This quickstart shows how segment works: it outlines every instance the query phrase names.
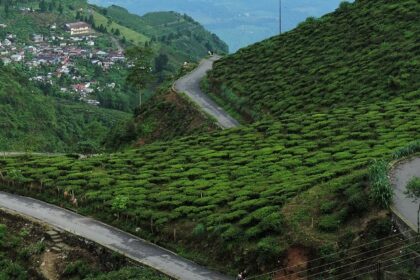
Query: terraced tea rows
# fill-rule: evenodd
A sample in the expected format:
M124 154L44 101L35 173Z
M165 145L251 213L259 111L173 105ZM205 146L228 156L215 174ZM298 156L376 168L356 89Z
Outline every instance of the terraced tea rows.
M157 242L170 243L176 239L178 246L192 250L205 250L208 257L216 257L222 263L228 261L238 267L245 265L265 266L274 265L287 246L296 243L320 246L335 240L347 229L346 223L367 212L370 201L366 188L367 166L371 159L384 157L397 147L403 146L417 138L420 125L420 100L395 99L388 102L334 110L329 114L313 114L285 115L280 122L265 122L242 128L205 135L193 136L169 142L159 142L134 150L80 160L69 157L46 158L31 156L16 158L5 158L0 160L1 177L10 190L20 193L28 193L56 203L67 203L75 197L80 210L121 226Z
M419 98L420 78L420 56L418 39L420 35L420 22L418 18L420 11L420 3L415 0L401 0L397 1L379 0L375 1L359 0L353 4L343 3L337 11L318 19L310 18L294 30L243 49L217 62L213 71L208 78L219 98L251 120L261 120L268 116L279 119L285 113L295 114L300 111L310 112L317 111L327 112L331 108L337 108L357 105L361 101L378 102L400 96Z

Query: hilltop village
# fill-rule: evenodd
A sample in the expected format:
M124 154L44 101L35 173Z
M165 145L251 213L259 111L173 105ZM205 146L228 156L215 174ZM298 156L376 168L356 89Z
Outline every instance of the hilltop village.
M49 35L32 34L27 42L22 42L18 40L16 35L12 33L6 33L0 42L0 59L4 65L12 65L18 67L22 67L30 73L30 80L44 85L57 87L62 94L73 94L80 100L92 105L100 105L99 101L95 100L94 93L103 91L104 88L114 89L116 85L114 82L102 84L89 75L85 74L79 69L81 66L94 68L96 72L101 71L107 72L114 69L125 68L127 67L123 50L117 46L110 51L98 45L98 40L101 40L101 34L96 34L91 27L91 26L84 22L73 22L60 26L54 24L49 27ZM5 29L6 25L0 23L0 28Z

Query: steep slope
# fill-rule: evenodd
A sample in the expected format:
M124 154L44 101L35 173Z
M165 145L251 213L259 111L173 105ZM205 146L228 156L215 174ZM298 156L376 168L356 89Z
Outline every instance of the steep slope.
M176 70L185 61L197 61L207 55L208 51L212 51L223 54L228 52L228 48L226 44L215 35L206 30L197 22L188 16L173 12L159 12L151 13L141 16L129 13L126 9L113 5L105 9L98 10L107 17L113 20L119 24L144 35L157 45L158 52L167 54Z
M172 136L189 134L194 131L205 131L209 122L178 97L171 101L160 102L160 98L153 98L147 105L148 113L127 124L130 114L112 110L103 110L80 102L83 95L74 88L90 85L93 92L86 99L100 102L99 107L115 109L130 113L138 103L138 92L125 81L129 69L122 63L105 70L94 63L95 53L99 50L111 54L124 47L128 47L134 44L151 45L157 58L161 58L161 69L155 69L151 83L143 93L144 100L149 98L159 83L176 75L185 61L197 60L208 53L204 42L200 43L185 37L174 38L164 43L156 41L151 43L152 36L166 36L178 28L194 29L190 36L203 36L209 40L213 37L200 26L186 21L182 15L170 13L160 13L155 16L165 22L176 19L180 21L178 27L159 27L147 16L148 21L124 11L118 15L124 20L133 18L132 24L120 25L101 8L90 6L85 0L72 0L67 2L45 1L45 7L41 9L40 1L0 2L0 23L6 25L0 29L0 38L4 43L6 38L12 39L12 46L0 45L2 52L0 59L11 64L0 72L0 78L3 82L0 95L3 100L1 113L0 150L18 151L95 152L101 150L103 142L112 143L111 135L123 140L135 131L127 131L135 122L137 135L147 142L157 139L166 139ZM78 20L87 20L96 30L92 46L72 42L69 34L63 29L65 24ZM59 77L59 70L66 60L63 56L53 54L60 62L46 65L31 66L33 62L37 63L42 58L52 56L48 47L57 47L65 44L59 51L70 52L73 45L90 55L80 59L71 58L67 66L68 73ZM25 59L21 62L11 62L10 57L15 54L25 54ZM42 34L45 40L41 43L37 43L32 40L32 34ZM173 125L174 119L180 116L185 119L178 125ZM176 50L178 42L183 42L189 47ZM163 126L152 131L140 128L150 127L153 122L154 127ZM120 132L124 129L121 135L109 134L110 131ZM30 52L26 46L32 46L36 51ZM40 82L27 82L40 77ZM186 121L193 125L189 128L185 126ZM168 59L168 65L165 65L165 55ZM60 37L65 39L53 39Z
M224 101L251 120L256 120L268 117L278 118L284 114L295 114L300 112L327 111L333 108L348 107L356 104L376 102L397 97L415 98L419 96L420 80L420 55L418 39L420 35L420 5L418 1L412 0L393 1L381 0L377 1L359 0L352 4L343 3L338 10L319 19L310 18L292 31L243 49L217 62L209 78L214 90Z
M412 13L419 8L418 1L373 1L359 0L353 5L343 4L339 11L319 21L305 24L294 31L244 50L223 60L210 77L218 83L244 83L244 98L250 88L269 99L255 97L255 107L251 107L245 99L242 103L244 112L256 119L270 117L268 120L232 130L196 135L167 142L152 143L132 150L81 160L65 157L47 158L30 156L0 160L0 174L7 190L35 196L51 202L70 205L67 199L60 194L64 191L74 192L80 200L78 211L95 215L103 220L128 229L147 239L176 249L207 265L219 265L223 270L248 268L253 271L265 271L278 266L279 260L287 263L289 248L298 249L308 258L314 258L391 234L389 220L371 229L371 221L386 214L370 196L368 166L373 159L390 157L393 151L420 137L420 101L418 93L418 82L413 76L418 74L418 58L417 41L413 40L418 22ZM287 66L277 65L273 68L269 56L250 59L276 50L275 45L269 45L287 38L290 45L308 45L317 38L331 48L330 41L340 43L341 37L352 38L347 25L334 25L331 20L349 18L375 28L378 19L384 32L382 40L395 39L404 51L396 48L384 53L381 65L371 56L379 49L376 40L365 41L354 35L359 51L354 53L356 70L352 69L351 59L344 54L330 58L319 51L315 57L313 52L299 50L290 61L290 73L286 73ZM296 87L296 92L277 92L277 82L282 79L272 70L284 70L284 75L304 88L305 83L313 92L307 94L292 83L281 84ZM321 94L312 86L326 86L324 73L330 73L327 85L336 83L336 88ZM404 70L397 80L389 79L390 72L382 64L393 69L397 66ZM313 81L306 71L321 71L320 77ZM319 57L322 61L301 67L293 66L315 60ZM394 26L399 26L405 31L387 34L386 30L394 30ZM337 75L334 66L346 65L336 71L348 71L346 75ZM316 30L322 30L331 37L319 38ZM335 98L335 93L340 97L340 87L348 99ZM353 75L355 80L363 83L349 87ZM325 276L332 276L340 270L330 269ZM237 68L232 57L237 57L242 68ZM395 17L392 23L388 18L390 13ZM325 52L332 52L330 48L321 48ZM249 106L255 113L247 112ZM400 59L389 63L396 56ZM371 62L379 69L372 69ZM234 71L222 65L230 65ZM250 60L244 59L243 51Z
M168 280L168 278L151 269L130 264L124 257L112 253L94 245L80 241L77 237L63 233L56 235L66 245L58 252L52 248L57 246L50 234L52 229L45 226L5 212L0 211L0 279L38 280L45 279L75 279L108 280L114 279L125 280L135 279L146 280Z
M75 151L84 152L90 152L89 149L99 148L110 128L118 123L126 120L131 116L127 113L105 109L46 96L36 87L32 83L28 82L26 77L11 69L0 67L0 151L22 151L71 152Z
M139 146L156 141L167 141L178 137L217 130L216 125L202 113L191 103L185 98L170 90L162 90L151 98L141 109L135 111L134 118L118 126L115 126L108 135L105 143L107 147L113 150L120 149L132 145Z
M248 267L257 271L274 267L292 244L310 248L334 250L336 243L348 233L363 230L362 221L369 220L369 209L375 209L374 202L369 199L366 181L368 164L373 159L390 155L395 148L403 146L419 136L420 118L420 100L407 101L396 99L391 103L381 103L346 109L338 109L328 114L304 114L277 122L259 123L249 127L190 137L168 142L159 142L121 153L99 156L84 161L65 157L53 158L28 157L20 158L8 158L0 160L0 170L8 190L38 197L51 202L70 203L60 194L64 191L75 193L80 202L77 210L94 215L106 221L129 229L147 239L190 252L197 260L210 266L216 259L222 269ZM114 213L122 216L122 220L114 220ZM41 183L42 188L35 192L35 187ZM115 205L121 201L121 207Z

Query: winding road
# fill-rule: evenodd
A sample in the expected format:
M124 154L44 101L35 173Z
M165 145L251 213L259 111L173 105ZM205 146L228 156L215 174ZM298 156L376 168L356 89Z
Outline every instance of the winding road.
M175 82L174 87L175 91L179 93L184 93L206 113L215 119L216 119L217 125L223 129L233 128L238 126L241 124L233 118L205 94L201 91L200 86L200 82L205 76L208 71L212 69L214 62L222 57L215 55L207 59L202 60L198 67L193 71Z
M129 258L147 266L151 267L175 279L192 280L231 280L232 278L207 269L183 258L165 249L110 226L90 218L85 217L50 204L33 199L16 195L0 192L0 207L5 210L10 212L19 214L34 219L84 238L95 242L111 250L122 254Z
M190 280L231 280L232 278L206 268L179 256L174 253L118 229L59 207L31 198L0 192L0 207L4 210L22 215L82 237L97 243L140 263L155 269L175 279ZM211 58L203 60L195 70L174 83L174 89L179 93L184 93L206 113L216 119L218 125L223 129L238 127L239 123L201 91L200 86L201 81L212 67L214 61L218 60L221 56L212 56ZM27 153L9 152L0 152L0 157L21 156ZM33 153L33 155L56 156L61 154L49 154Z
M420 177L420 158L413 158L406 160L399 163L393 168L390 174L392 184L394 189L394 193L392 209L398 216L402 217L405 223L413 230L417 232L417 215L419 207L419 202L414 202L412 198L408 198L405 193L407 184L412 178L416 176Z

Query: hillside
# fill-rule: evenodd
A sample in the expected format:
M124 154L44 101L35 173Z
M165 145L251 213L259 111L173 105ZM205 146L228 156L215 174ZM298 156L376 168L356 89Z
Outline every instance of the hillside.
M164 280L169 278L159 274L152 270L144 267L135 266L122 257L116 254L114 255L90 243L81 242L73 236L64 233L58 236L62 241L63 239L66 247L61 250L51 250L56 244L49 234L52 229L14 215L1 211L0 214L0 279L8 280L11 279L22 280L63 279L61 280L74 279L107 280L117 279L122 280L138 279L141 280Z
M57 152L71 152L75 151L82 152L95 152L100 146L110 128L119 123L129 119L130 115L123 112L99 108L85 104L68 101L52 97L46 96L24 76L11 69L0 67L0 151L34 151Z
M420 23L417 19L420 12L420 4L414 0L390 1L381 0L377 1L359 0L353 4L343 3L338 10L319 19L310 18L294 30L240 50L236 54L226 57L215 64L215 70L208 76L213 89L226 105L235 109L251 121L263 119L267 117L279 119L282 115L315 112L327 112L333 108L351 107L358 104L368 104L397 97L415 99L419 97L420 55L417 41L420 35Z
M97 217L149 240L166 246L201 263L227 271L247 269L255 273L290 265L289 261L299 254L304 260L327 256L331 253L385 237L392 233L392 227L386 211L372 194L368 168L374 159L391 159L395 151L420 137L420 108L418 70L419 53L417 48L418 21L416 17L420 4L416 0L385 1L358 0L355 4L342 4L339 10L319 20L309 20L293 31L242 50L218 62L209 79L215 89L226 89L224 96L251 121L265 119L236 129L199 134L170 141L153 143L118 153L106 154L81 160L66 156L49 158L33 156L0 159L0 174L4 189L72 207L68 200L60 194L73 191L81 203L74 210ZM331 269L326 275L334 278L341 270ZM383 246L383 240L372 246Z
M107 8L94 7L95 13L95 18L105 25L105 20L111 20L112 22L108 29L115 28L119 28L121 32L129 41L138 42L146 41L150 42L157 53L168 55L170 65L169 69L177 70L185 61L192 62L197 62L205 56L211 51L224 54L228 52L228 46L215 35L206 30L197 22L188 16L173 12L157 12L151 13L141 16L129 13L126 9L113 5ZM133 32L143 35L143 40L134 37ZM131 30L131 34L124 34L125 28ZM115 25L124 27L120 28Z
M22 158L7 158L0 161L0 169L4 177L4 182L15 182L5 189L23 194L33 195L52 202L66 203L66 198L57 195L57 191L73 191L80 200L79 211L90 214L135 232L135 228L143 229L138 234L150 240L172 246L173 230L177 231L176 248L186 248L204 263L213 263L212 259L217 259L219 264L228 263L237 268L247 266L257 269L272 267L291 245L299 245L309 248L329 248L349 231L356 234L364 228L360 226L361 218L369 220L369 209L375 209L374 202L370 201L367 186L367 166L372 159L390 155L393 150L407 144L418 137L420 119L418 113L420 106L419 100L409 101L396 99L391 103L379 103L345 110L339 109L329 114L306 114L276 122L259 123L249 127L190 137L170 142L158 142L133 150L81 160L63 157L55 158L26 157ZM122 200L127 201L123 209L118 210L113 207L113 201ZM111 218L117 210L125 219L119 222ZM43 182L39 192L30 192L39 182ZM198 254L206 247L206 256ZM16 187L17 182L22 183L21 187Z
M216 125L187 99L170 90L169 91L164 87L160 92L155 94L142 108L135 111L134 118L117 126L115 126L107 136L105 146L112 150L116 150L133 146L140 146L151 143L155 141L167 141L178 137L206 132L214 131L218 129Z
M0 2L0 63L6 65L0 72L0 80L5 81L1 86L0 96L4 100L0 114L2 121L0 136L0 151L96 152L103 149L102 143L111 142L109 132L118 130L130 118L130 114L139 104L139 92L125 80L129 71L123 49L137 44L150 46L153 50L154 69L152 77L142 92L143 99L149 99L159 84L179 73L184 61L196 60L208 54L204 42L193 42L188 38L175 37L167 42L151 42L151 35L169 35L173 31L172 27L159 27L148 17L139 21L139 17L127 13L118 15L122 18L133 19L131 27L123 26L107 15L102 8L90 6L84 0L72 0L66 2L44 1L30 1ZM161 135L163 139L168 139L162 135L181 135L188 132L179 126L171 126L172 119L167 119L166 123L158 118L167 111L170 102L166 102L167 107L160 107L155 97L147 106L153 112L141 126L146 126L153 122L167 124L164 132L151 135L141 134L143 138L156 139ZM193 24L197 31L191 31L191 36L213 37L198 24L187 22L181 14L161 13L158 17L164 22L175 18L180 20L180 27L189 28ZM80 36L71 36L65 28L65 24L84 19L92 27L91 33ZM195 120L197 128L206 121L203 117L196 118L196 112L184 106L181 115L190 121ZM175 52L179 42L184 42L189 47ZM145 34L140 32L143 27L150 30ZM35 35L40 37L37 42L34 38ZM84 16L88 11L92 16Z

